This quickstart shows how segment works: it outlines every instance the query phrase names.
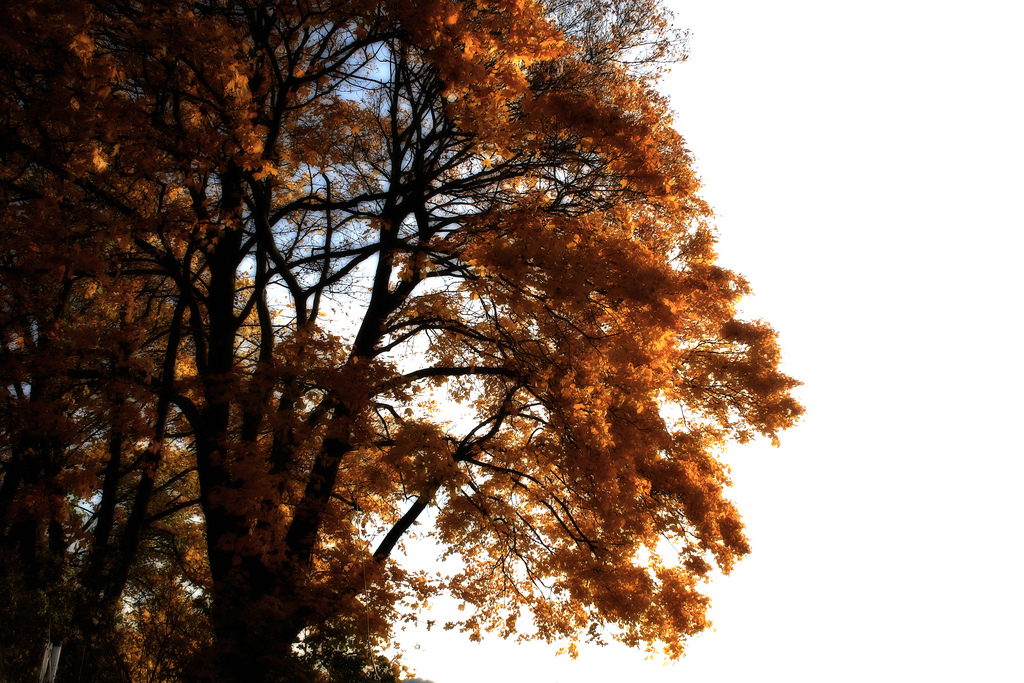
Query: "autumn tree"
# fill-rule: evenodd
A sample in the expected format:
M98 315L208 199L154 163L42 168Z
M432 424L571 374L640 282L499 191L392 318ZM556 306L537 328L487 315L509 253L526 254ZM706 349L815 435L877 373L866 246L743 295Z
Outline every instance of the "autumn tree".
M470 606L459 629L571 642L611 635L679 657L685 638L707 627L702 583L716 566L725 573L749 550L718 453L729 442L776 436L800 416L770 326L735 317L745 280L717 265L709 211L666 101L655 90L660 65L682 57L666 11L653 0L375 2L371 0L41 0L13 4L2 18L3 193L2 360L5 372L0 531L31 588L52 593L70 581L76 618L122 619L129 591L145 588L162 538L197 567L184 581L210 621L212 645L190 674L220 680L292 680L307 675L293 645L357 615L377 635L436 592L446 591ZM393 550L427 509L434 509L434 537L462 568L440 582L403 571Z

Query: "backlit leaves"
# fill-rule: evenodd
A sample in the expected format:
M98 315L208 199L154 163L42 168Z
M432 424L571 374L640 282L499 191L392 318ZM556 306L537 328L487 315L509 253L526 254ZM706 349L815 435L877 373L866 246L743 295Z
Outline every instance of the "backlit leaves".
M175 646L196 669L242 680L299 665L291 645L308 636L310 651L332 652L357 617L376 637L442 589L468 605L460 626L476 639L484 630L571 643L608 636L680 656L684 639L708 627L701 583L750 551L718 455L729 442L776 436L800 416L769 325L735 318L747 282L716 264L710 211L655 77L663 61L681 53L662 8L645 0L611 2L268 0L263 2L41 3L6 23L0 48L11 67L0 74L6 152L0 167L4 217L0 362L5 371L0 508L5 547L19 549L23 572L48 565L53 576L76 577L80 615L101 607L140 671L157 668L152 643L169 633L135 615L157 603L183 619L201 609L195 647ZM398 548L425 510L434 510L434 538L461 562L459 571L435 582L400 569Z

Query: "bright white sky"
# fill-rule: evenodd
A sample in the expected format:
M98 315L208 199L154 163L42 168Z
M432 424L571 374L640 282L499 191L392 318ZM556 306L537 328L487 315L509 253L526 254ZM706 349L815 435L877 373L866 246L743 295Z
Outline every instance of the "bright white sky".
M647 683L785 681L792 683L831 681L1021 681L1024 611L1024 493L1022 314L1024 239L1024 4L1016 0L959 2L775 0L676 0L677 24L691 31L691 59L675 69L666 84L718 219L721 262L749 278L757 295L746 303L748 314L769 320L780 333L788 372L806 382L800 393L809 415L775 450L763 444L731 450L735 499L744 515L755 553L710 588L716 630L693 640L683 661L666 667L620 645L584 651L577 661L554 656L554 646L518 646L493 638L475 645L458 633L411 631L400 634L406 661L422 679L443 683L565 683L630 680Z

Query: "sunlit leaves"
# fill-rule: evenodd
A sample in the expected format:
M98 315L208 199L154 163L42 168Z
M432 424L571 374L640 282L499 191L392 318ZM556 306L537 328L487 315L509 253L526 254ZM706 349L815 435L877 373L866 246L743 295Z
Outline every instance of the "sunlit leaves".
M610 635L680 656L683 639L707 626L701 583L750 551L718 455L728 443L761 435L773 440L800 415L770 326L735 319L747 282L716 264L709 209L653 74L678 49L661 8L645 0L579 3L277 0L271 2L159 3L128 9L90 3L68 4L37 25L13 19L1 45L12 68L0 76L11 152L0 166L5 216L2 329L8 419L2 432L4 540L17 547L14 527L35 525L33 559L49 553L59 574L70 548L81 558L82 600L114 613L122 595L136 615L153 603L183 616L203 606L205 620L193 640L218 644L203 666L240 679L295 661L293 642L342 643L357 616L375 639L441 589L465 602L465 630L578 642ZM433 507L436 539L463 563L454 575L434 581L401 570L398 551L422 513ZM120 627L139 669L155 668L151 642L169 630L128 615ZM159 566L174 569L164 582L153 575ZM49 533L65 550L44 549Z

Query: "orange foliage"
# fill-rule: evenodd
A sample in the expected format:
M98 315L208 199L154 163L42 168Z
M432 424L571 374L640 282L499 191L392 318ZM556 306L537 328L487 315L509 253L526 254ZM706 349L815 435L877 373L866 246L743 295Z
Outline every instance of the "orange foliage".
M207 598L214 645L193 674L242 679L284 674L295 640L355 613L385 635L401 609L444 589L472 606L460 628L548 639L599 639L606 626L622 641L681 655L684 638L708 627L701 582L750 551L717 454L730 442L776 436L801 415L769 325L735 318L747 282L717 265L709 210L666 102L654 89L660 65L682 53L656 0L535 1L175 0L137 4L38 0L2 17L4 155L0 171L4 217L0 362L5 370L0 517L6 546L19 549L23 566L79 567L82 610L103 608L113 618L119 599L141 589L187 613L188 595ZM426 508L436 509L438 543L463 559L461 572L434 583L400 570L392 550ZM152 583L153 538L178 538L180 587ZM144 651L159 629L125 639Z

